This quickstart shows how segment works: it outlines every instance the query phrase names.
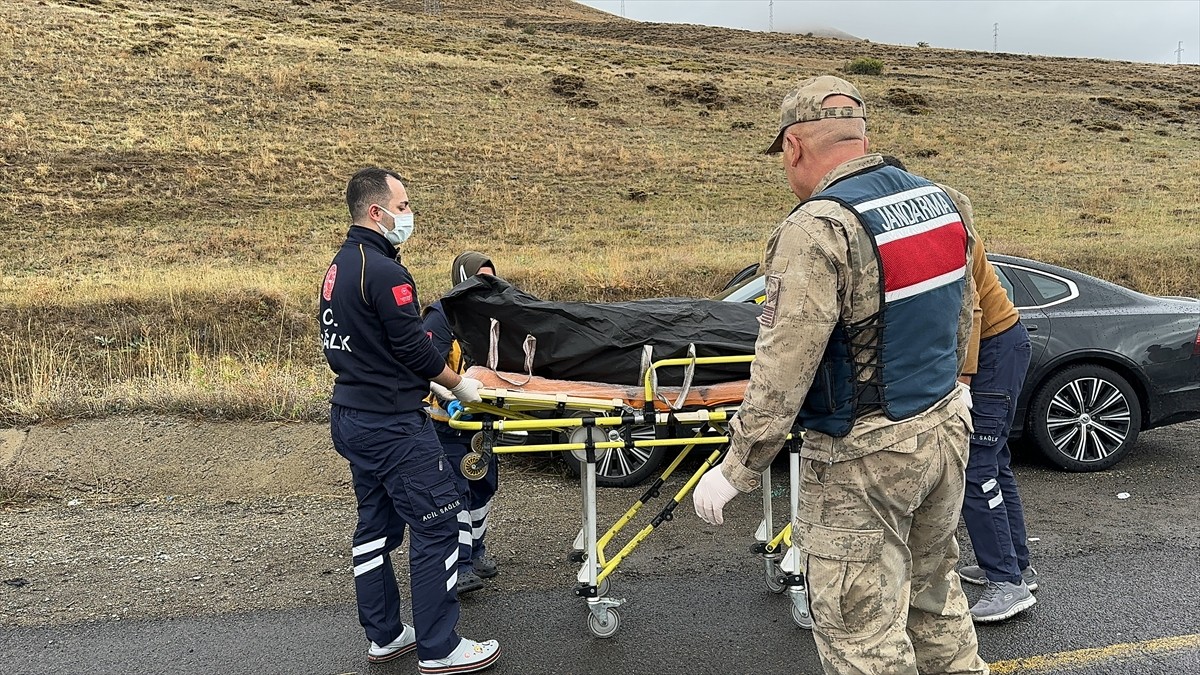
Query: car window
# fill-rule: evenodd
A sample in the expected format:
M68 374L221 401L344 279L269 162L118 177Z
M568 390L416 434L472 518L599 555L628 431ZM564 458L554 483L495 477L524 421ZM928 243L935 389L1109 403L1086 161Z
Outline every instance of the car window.
M1039 304L1046 304L1055 302L1066 298L1072 294L1072 288L1064 281L1031 271L1027 276L1033 287L1032 291Z
M1016 304L1014 287L1012 282L1007 275L1007 270L1001 266L993 265L1001 286L1003 287L1010 302Z

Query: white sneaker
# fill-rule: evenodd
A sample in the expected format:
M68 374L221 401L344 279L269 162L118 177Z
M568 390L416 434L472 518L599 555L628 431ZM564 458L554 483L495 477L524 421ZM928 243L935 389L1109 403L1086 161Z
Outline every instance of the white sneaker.
M408 653L416 649L416 635L414 627L404 624L401 634L392 642L384 646L380 646L372 641L369 648L368 661L372 663L380 663L389 661Z
M458 646L442 659L420 660L418 665L419 671L422 675L438 675L476 672L492 666L498 659L501 652L499 644L496 640L490 640L483 642L477 642L462 637Z

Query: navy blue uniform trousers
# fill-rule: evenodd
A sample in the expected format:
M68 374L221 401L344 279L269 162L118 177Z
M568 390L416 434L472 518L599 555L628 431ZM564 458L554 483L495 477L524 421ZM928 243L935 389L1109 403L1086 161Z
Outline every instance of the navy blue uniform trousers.
M435 422L436 431L445 453L452 463L455 473L459 477L466 504L459 516L460 567L464 570L472 568L472 561L484 555L486 551L485 538L488 525L492 499L498 488L498 457L493 453L486 475L478 480L467 480L461 473L460 462L470 451L470 434L450 428L448 424Z
M1020 584L1021 570L1030 565L1024 514L1015 478L1010 466L1011 456L1007 443L1016 412L1017 402L1031 357L1031 346L1027 330L1019 321L1012 328L980 342L978 371L971 381L973 433L970 439L970 453L966 471L966 484L963 515L978 563L990 581Z
M463 503L458 482L440 446L431 421L425 413L379 414L334 405L331 409L331 434L335 450L350 462L357 503L358 522L352 549L359 620L370 640L381 646L394 641L403 630L399 593L389 553L401 544L407 527L410 531L409 559L413 622L417 638L417 652L420 659L442 659L460 644L455 629L460 614L456 588L458 572L458 515Z

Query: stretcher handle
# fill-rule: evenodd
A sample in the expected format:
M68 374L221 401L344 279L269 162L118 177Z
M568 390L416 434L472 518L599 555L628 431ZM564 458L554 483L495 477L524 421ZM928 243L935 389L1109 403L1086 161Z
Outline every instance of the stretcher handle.
M525 360L526 377L524 381L516 382L501 375L498 369L498 357L500 330L500 322L492 317L489 328L489 347L487 361L487 367L503 381L515 386L523 386L532 380L533 376L532 372L537 340L532 334L527 334L522 344Z
M666 359L652 363L645 374L644 387L645 400L650 401L657 400L657 369L664 367L681 366L689 366L694 369L695 365L727 364L732 363L748 363L754 360L754 355L719 356L711 357L694 357L694 345L690 357ZM677 410L683 400L682 396L677 401L677 406L672 408ZM690 386L691 380L685 373L686 385Z

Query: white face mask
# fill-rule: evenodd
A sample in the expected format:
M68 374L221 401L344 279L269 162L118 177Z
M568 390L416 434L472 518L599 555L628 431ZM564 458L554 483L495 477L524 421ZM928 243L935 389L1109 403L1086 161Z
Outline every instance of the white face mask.
M380 225L383 234L390 243L397 246L403 243L412 235L414 228L414 218L412 213L394 214L381 206L381 210L393 218L393 229L387 230Z

